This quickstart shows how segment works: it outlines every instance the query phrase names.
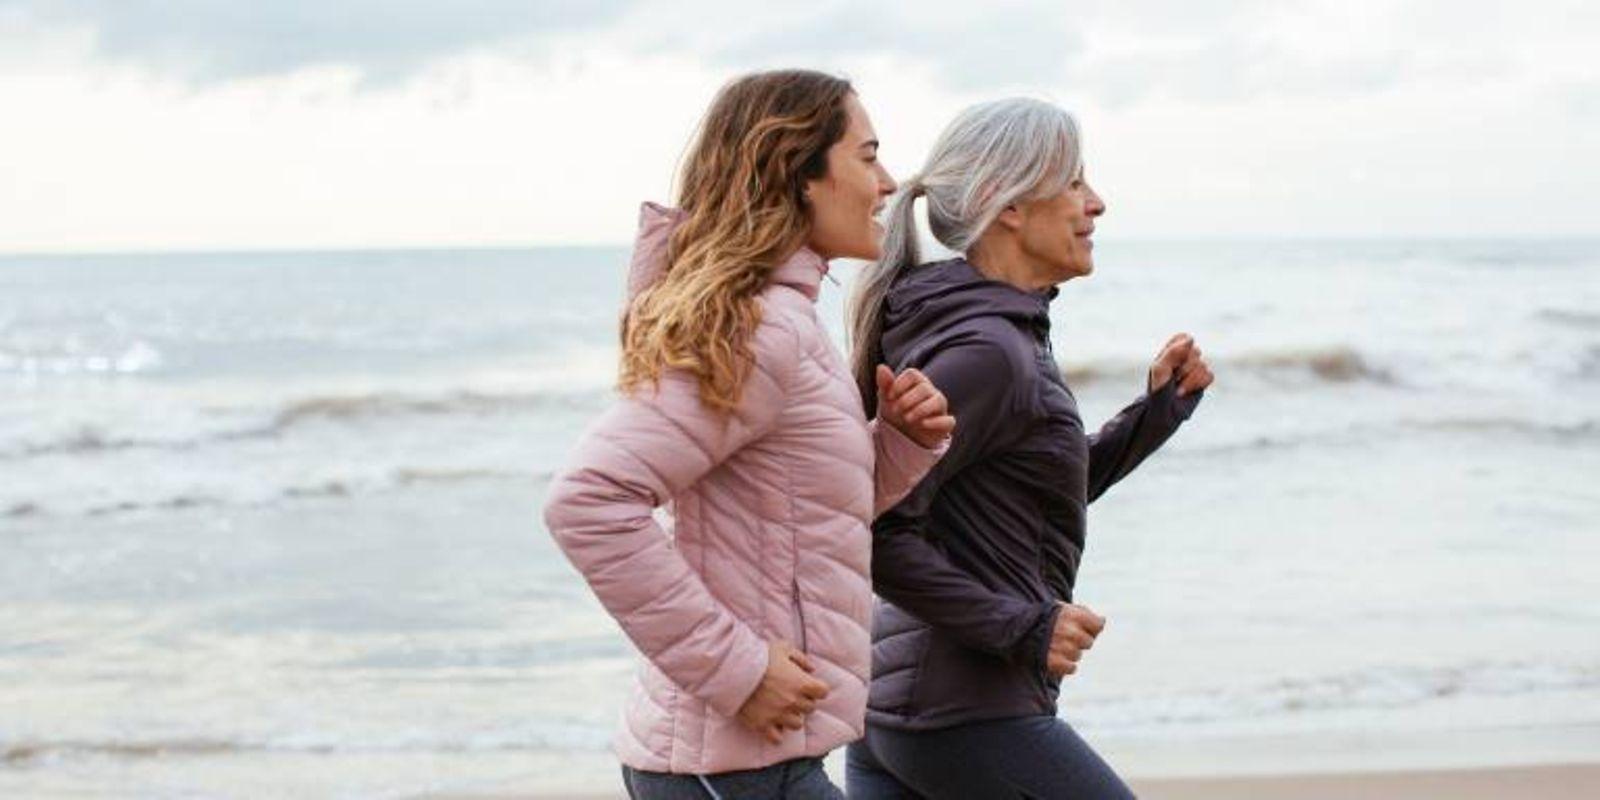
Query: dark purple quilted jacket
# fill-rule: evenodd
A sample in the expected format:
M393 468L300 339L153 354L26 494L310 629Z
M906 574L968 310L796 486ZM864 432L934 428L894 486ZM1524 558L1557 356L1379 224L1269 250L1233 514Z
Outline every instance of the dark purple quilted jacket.
M873 524L872 579L880 601L875 611L868 724L911 730L940 728L980 720L1055 713L1059 684L1045 670L1049 637L1060 601L1069 601L1085 545L1085 507L1157 449L1195 409L1199 394L1178 398L1173 382L1127 406L1095 433L1087 433L1050 348L1048 307L1057 290L1031 293L985 278L963 259L914 268L889 291L882 345L883 358L897 370L917 366L947 395L958 423L949 451L910 495Z

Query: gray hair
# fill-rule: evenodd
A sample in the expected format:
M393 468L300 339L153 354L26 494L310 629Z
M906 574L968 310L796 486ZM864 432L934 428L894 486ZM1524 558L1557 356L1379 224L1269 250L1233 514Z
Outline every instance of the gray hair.
M904 181L889 208L882 258L864 268L857 279L847 313L852 346L852 370L870 418L876 411L875 367L882 359L883 305L889 289L903 273L921 264L914 207L917 197L926 197L928 222L933 237L950 250L966 253L1006 207L1016 202L1050 196L1066 189L1081 167L1078 124L1068 112L1048 102L1026 98L1012 98L978 104L963 110L941 133L920 172Z

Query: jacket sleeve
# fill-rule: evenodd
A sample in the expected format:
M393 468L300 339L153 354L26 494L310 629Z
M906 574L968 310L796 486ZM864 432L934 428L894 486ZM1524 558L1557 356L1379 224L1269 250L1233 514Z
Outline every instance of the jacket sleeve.
M1106 422L1099 431L1089 436L1088 500L1092 502L1119 480L1128 474L1173 435L1182 422L1190 417L1200 401L1203 391L1177 397L1177 382L1174 378L1154 392L1143 395Z
M568 470L554 481L543 513L548 531L628 637L649 660L683 690L707 702L718 714L733 717L758 685L767 667L768 644L716 598L654 518L652 512L738 451L772 429L781 413L799 348L795 335L777 324L764 324L756 330L756 365L747 376L740 403L730 417L707 408L700 402L696 378L682 370L668 370L653 391L648 385L619 401L591 426L578 445Z
M878 518L874 525L872 571L875 592L896 606L956 637L963 644L994 655L1027 663L1041 663L1057 604L1030 602L993 591L975 577L954 564L935 543L930 514L934 499L946 482L989 452L1002 447L1025 429L1028 405L1018 399L1027 393L1026 372L1014 368L1004 348L980 338L942 346L920 369L945 393L958 423L947 451L904 501Z
M875 452L874 473L874 517L878 516L902 500L926 475L932 467L947 451L949 444L948 439L931 449L922 446L891 425L877 417L869 422Z

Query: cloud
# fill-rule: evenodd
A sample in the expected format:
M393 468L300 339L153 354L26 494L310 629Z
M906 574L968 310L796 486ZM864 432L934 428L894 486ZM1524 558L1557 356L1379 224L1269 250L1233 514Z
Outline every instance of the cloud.
M202 85L331 65L356 67L370 86L405 78L435 59L486 49L522 59L536 58L558 40L614 52L682 56L724 70L801 65L844 72L869 61L911 70L956 93L1032 90L1090 95L1114 107L1168 98L1215 102L1277 97L1337 97L1383 91L1403 84L1488 79L1517 63L1538 60L1516 52L1518 38L1547 43L1572 34L1545 22L1549 14L1496 11L1493 3L1392 0L1355 4L1318 0L1239 0L1224 5L1178 0L1004 0L992 3L851 3L838 0L752 4L730 0L597 0L578 4L551 0L461 0L449 3L382 0L0 0L0 34L19 25L89 32L97 56ZM1570 16L1584 33L1595 28L1576 2L1544 4ZM1499 37L1482 22L1533 36Z
M803 20L770 23L732 41L693 42L717 61L732 64L798 63L828 65L850 60L887 56L930 67L943 84L958 91L1021 84L1049 85L1059 83L1069 64L1085 47L1080 25L1061 10L1066 7L1060 3L1004 2L987 4L958 4L943 8L927 4L877 7L837 4Z
M42 29L76 28L91 31L96 55L113 62L130 63L198 84L280 74L308 67L339 65L358 67L367 79L381 82L407 76L432 59L480 47L524 46L557 33L593 28L614 19L627 5L614 0L568 3L557 0L458 0L448 3L420 3L377 0L272 0L268 2L223 2L216 0L0 0L0 16L14 27Z
M699 0L690 13L642 2L619 29L637 50L693 53L718 65L738 69L791 65L848 71L851 66L881 58L925 73L944 89L962 93L1044 90L1096 97L1112 107L1171 97L1213 102L1287 96L1341 96L1382 90L1417 77L1420 69L1439 60L1432 55L1411 53L1426 37L1385 38L1371 33L1395 16L1390 4L1356 9L1322 0L1289 3L1241 0L1222 6L1179 0L1082 0L1072 3L1019 0L986 4L859 4L815 2L752 16L733 3Z
M1098 96L1112 106L1124 106L1152 98L1179 99L1191 102L1222 102L1290 96L1340 97L1380 91L1400 83L1410 71L1411 59L1403 53L1388 51L1365 53L1356 52L1309 58L1266 42L1248 41L1216 42L1188 48L1171 48L1114 54L1083 65L1078 75Z
M1183 31L1189 37L1206 35L1247 19L1263 2L1243 0L1226 14L1194 11L1193 4L1174 0L1089 0L1072 4L1034 0L1004 0L990 4L897 2L863 5L833 0L752 5L731 0L601 0L577 4L548 0L469 0L423 3L376 0L273 0L0 0L0 19L12 18L37 29L72 29L90 34L96 57L202 85L331 65L356 67L375 84L408 76L431 60L471 50L497 50L527 56L559 36L593 34L588 42L657 54L688 55L721 67L738 69L790 65L840 70L867 59L889 59L912 68L925 68L940 84L957 91L1060 85L1101 30Z

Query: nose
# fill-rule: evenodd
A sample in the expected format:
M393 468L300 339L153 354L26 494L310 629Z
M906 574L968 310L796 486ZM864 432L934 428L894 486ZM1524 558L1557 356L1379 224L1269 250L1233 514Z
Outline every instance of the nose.
M880 196L886 196L891 195L898 190L898 184L892 176L880 162L877 166L877 171L879 174L879 192Z
M1105 213L1107 207L1101 196L1091 187L1086 184L1088 190L1088 194L1085 211L1090 217L1097 217Z

